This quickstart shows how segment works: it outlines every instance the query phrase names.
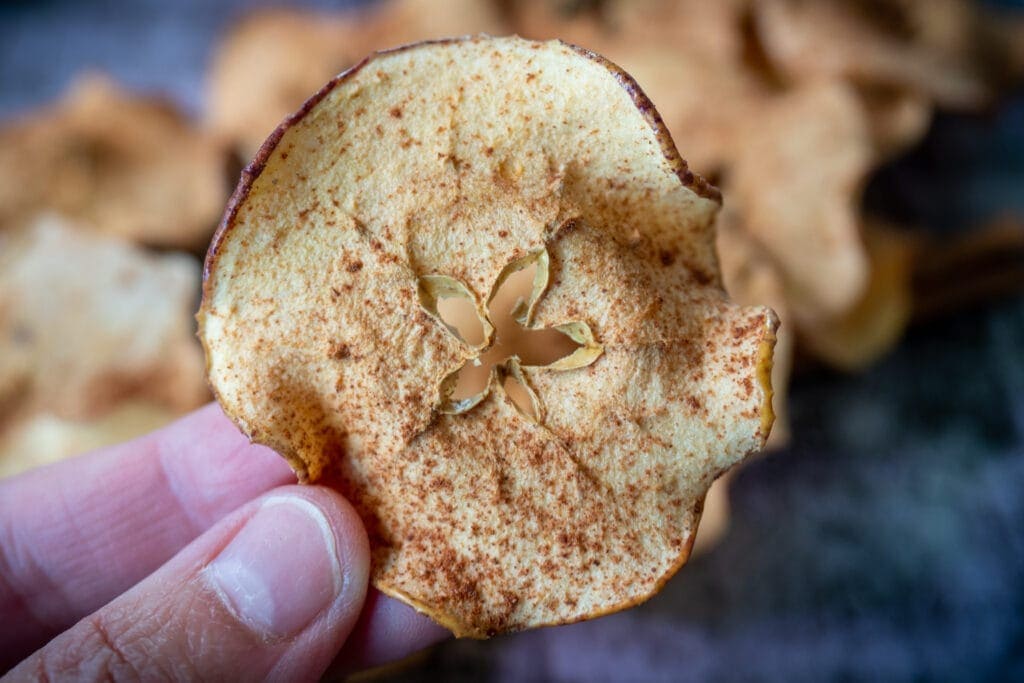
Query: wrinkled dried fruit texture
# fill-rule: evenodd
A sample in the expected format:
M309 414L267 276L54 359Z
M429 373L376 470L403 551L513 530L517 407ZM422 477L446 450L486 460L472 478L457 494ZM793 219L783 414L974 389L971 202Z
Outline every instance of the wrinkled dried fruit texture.
M838 81L807 85L774 99L744 130L737 158L725 185L743 218L746 228L780 266L790 307L803 319L837 315L851 307L864 290L868 275L868 261L859 234L858 204L864 180L873 160L873 142L862 102L850 86Z
M728 206L719 214L716 226L716 245L725 289L732 300L744 306L767 306L779 316L780 325L777 331L771 375L775 421L765 449L776 449L788 445L791 436L788 414L788 393L793 366L797 321L793 319L787 300L782 273L778 265L750 235L735 207ZM727 521L727 512L722 517L723 527Z
M249 436L282 452L304 480L332 482L354 502L367 525L373 546L373 581L379 589L410 603L461 635L476 636L583 619L638 603L652 595L687 558L706 489L715 476L762 445L771 425L769 372L775 319L769 310L730 305L719 284L711 223L718 207L717 192L687 170L651 105L626 75L594 55L559 43L480 38L414 46L378 56L334 82L269 142L246 173L209 255L200 324L212 384L223 407ZM422 308L417 291L421 277L438 274L459 280L483 303L506 265L545 248L550 258L550 282L535 304L533 325L546 327L578 320L587 322L604 351L590 366L569 371L523 368L524 379L544 404L543 422L525 418L497 384L479 406L459 415L440 413L440 382L476 353Z
M13 476L29 469L53 462L94 449L123 442L163 426L175 418L177 413L166 408L146 403L129 401L118 405L100 417L92 420L71 420L44 413L28 416L4 428L0 433L0 478Z
M993 46L978 45L976 18L971 4L956 0L916 2L897 1L787 0L764 0L752 3L758 34L766 52L776 67L793 81L805 81L834 76L848 77L862 84L891 86L924 93L942 105L950 107L977 108L985 105L993 95L986 66L973 51Z
M155 246L201 248L212 234L228 194L223 151L210 138L193 127L181 114L165 101L128 94L104 77L92 76L78 80L61 102L0 128L0 230L16 228L31 222L39 211L54 210L74 220L84 228Z
M43 412L65 419L86 420L99 417L126 401L144 401L177 413L196 407L209 397L204 385L202 352L192 337L191 311L197 294L198 263L183 254L154 256L109 238L90 235L55 218L42 218L24 232L0 237L0 420Z
M249 15L231 30L217 50L208 85L209 121L212 128L231 142L247 157L253 154L280 122L325 82L373 50L413 41L482 32L505 33L496 8L487 0L391 0L358 10L338 13L311 12L294 10L267 10Z

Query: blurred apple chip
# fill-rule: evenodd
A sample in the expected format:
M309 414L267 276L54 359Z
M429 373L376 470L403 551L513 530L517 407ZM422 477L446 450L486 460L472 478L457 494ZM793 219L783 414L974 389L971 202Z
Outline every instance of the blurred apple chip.
M859 91L863 102L875 148L878 162L886 161L905 152L924 138L932 119L933 107L930 100L918 92L898 89L877 87L860 87Z
M742 214L745 227L780 266L790 308L804 319L816 316L835 315L848 309L861 296L868 279L868 263L859 232L858 208L863 182L874 158L873 144L864 107L851 86L840 81L815 83L781 95L766 105L760 116L746 125L726 186Z
M801 327L801 342L818 357L836 367L850 372L864 369L895 346L910 320L912 305L911 283L913 272L914 239L908 234L877 222L868 222L863 231L870 267L868 284L861 296L850 309L831 319L815 320Z
M765 89L755 74L745 67L740 2L729 0L709 3L698 0L610 0L598 3L568 3L557 0L520 0L511 3L513 27L524 36L536 39L563 39L596 50L619 64L641 83L646 94L657 102L660 115L691 167L702 173L717 173L730 160L736 130L757 111Z
M128 401L94 419L67 419L45 412L23 417L4 427L0 434L0 478L12 476L28 469L51 463L98 448L123 442L158 428L173 420L178 414L166 408L143 402Z
M976 109L990 102L993 92L979 65L954 47L963 43L970 24L967 18L938 26L936 21L951 11L963 11L964 2L937 0L923 2L883 2L867 0L760 0L752 4L759 38L773 64L792 81L808 81L841 76L862 84L890 86L923 93L945 106ZM945 31L941 40L934 35L940 29Z
M145 402L177 415L206 401L201 350L193 338L190 312L197 296L198 265L190 255L150 255L138 248L101 236L88 234L56 217L41 217L23 232L0 236L0 420L8 421L46 412L60 419L84 421L100 418L126 401Z
M163 100L129 94L103 76L91 75L79 79L61 101L0 128L0 230L18 228L33 220L37 212L54 211L68 217L83 228L156 247L202 248L212 234L228 193L223 152L213 139L190 124L179 111Z

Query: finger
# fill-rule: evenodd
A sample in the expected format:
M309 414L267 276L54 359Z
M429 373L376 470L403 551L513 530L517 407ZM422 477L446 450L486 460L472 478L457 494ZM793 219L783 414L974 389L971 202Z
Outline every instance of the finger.
M0 482L0 672L57 634L143 579L221 517L257 495L295 479L284 461L270 449L251 445L216 405L210 405L163 429L139 439Z
M365 607L357 625L331 669L333 674L345 674L377 666L403 658L417 651L451 637L450 632L408 606L372 588L367 597Z
M235 680L313 680L321 676L357 622L366 594L370 562L367 536L353 508L338 494L323 487L290 486L275 490L224 519L137 586L62 634L12 671L13 678L134 680L156 678Z

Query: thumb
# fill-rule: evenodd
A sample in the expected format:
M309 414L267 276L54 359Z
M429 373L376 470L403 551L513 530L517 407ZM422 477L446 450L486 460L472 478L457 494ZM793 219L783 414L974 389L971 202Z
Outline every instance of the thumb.
M369 556L367 536L354 510L340 495L324 487L281 487L242 507L192 543L150 577L59 636L12 671L12 677L92 679L251 679L312 680L321 676L356 624L367 592Z

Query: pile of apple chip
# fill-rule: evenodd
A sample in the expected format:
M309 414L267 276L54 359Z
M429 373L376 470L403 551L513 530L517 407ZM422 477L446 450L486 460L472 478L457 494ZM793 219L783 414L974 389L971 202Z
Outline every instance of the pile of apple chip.
M0 476L142 434L209 400L201 350L195 341L193 315L197 302L201 269L196 253L204 249L229 192L224 147L164 100L130 94L103 76L85 75L74 83L61 100L0 126L0 316Z
M445 36L482 33L565 40L604 55L630 73L653 101L690 168L717 183L726 199L717 223L718 257L728 291L739 303L769 305L781 318L773 372L777 420L769 445L783 445L789 436L784 400L795 353L850 371L866 367L896 344L918 305L912 285L931 252L911 226L894 226L862 211L861 192L879 166L910 151L924 136L936 109L974 112L992 108L1024 72L1024 17L997 13L968 0L455 0L389 0L344 13L263 10L241 18L216 47L206 83L206 104L199 121L188 120L171 102L126 91L103 76L83 75L60 100L0 125L0 341L0 475L141 433L208 400L200 348L193 338L201 257L223 210L235 173L279 123L332 77L378 48Z
M210 125L244 155L251 155L276 124L321 83L373 49L414 40L467 33L515 34L534 39L558 38L600 52L632 75L654 102L690 168L717 182L726 199L719 226L719 253L728 291L739 302L769 304L783 319L773 376L779 417L770 444L778 447L789 439L784 400L795 348L838 368L851 371L866 367L896 344L912 314L911 285L919 243L904 226L891 226L861 211L861 193L874 170L909 150L925 136L934 110L980 111L990 107L1024 72L1024 16L985 10L969 0L678 0L456 0L444 3L392 0L357 12L329 15L282 11L257 13L244 20L227 36L215 59L209 85Z

